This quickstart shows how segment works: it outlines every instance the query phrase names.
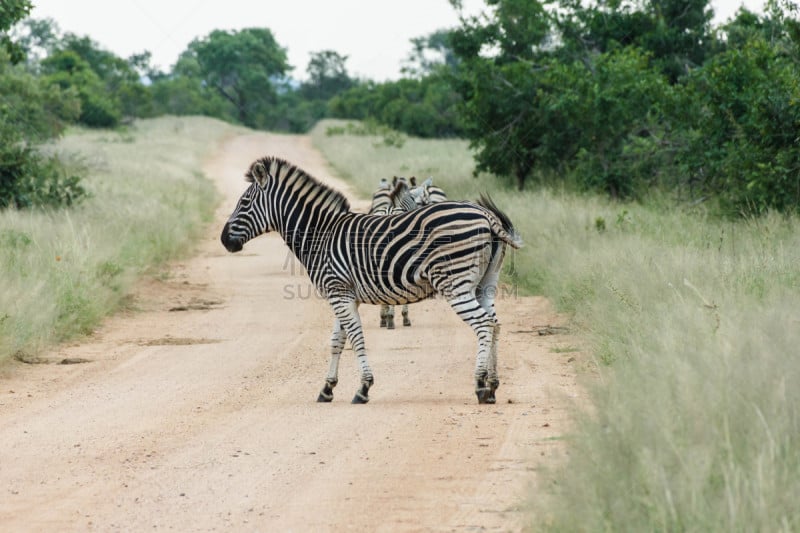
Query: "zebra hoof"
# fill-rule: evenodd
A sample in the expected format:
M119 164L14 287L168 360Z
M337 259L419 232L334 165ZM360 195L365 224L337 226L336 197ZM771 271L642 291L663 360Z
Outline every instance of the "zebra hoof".
M351 403L354 404L364 404L368 403L369 399L368 394L370 388L375 381L371 377L366 380L362 382L361 386L355 395Z
M395 329L395 327L394 320L390 318L387 322L387 329L391 330Z
M330 403L333 399L333 389L336 385L338 383L338 379L331 379L327 380L317 399L317 402L322 403Z
M405 318L403 320L403 325L404 327L408 327L411 326L411 322L409 319Z
M480 404L495 404L496 402L494 391L493 389L486 387L482 387L475 390L479 405Z
M387 327L387 320L383 318L380 321L380 327L383 328Z
M326 384L326 385L322 390L317 398L317 402L322 403L330 403L333 399L333 391L331 386Z
M357 392L351 402L353 404L365 404L369 402L369 397L361 394L360 392Z

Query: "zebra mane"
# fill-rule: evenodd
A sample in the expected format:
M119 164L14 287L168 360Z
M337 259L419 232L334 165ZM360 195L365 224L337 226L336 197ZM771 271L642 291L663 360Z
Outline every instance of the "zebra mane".
M293 189L298 189L307 184L311 184L313 188L322 192L327 204L336 210L350 211L350 204L346 197L341 193L328 185L321 182L300 168L281 158L273 156L267 156L259 159L252 163L249 169L245 174L246 181L250 183L257 182L263 187L267 179L272 179L279 183L286 183Z

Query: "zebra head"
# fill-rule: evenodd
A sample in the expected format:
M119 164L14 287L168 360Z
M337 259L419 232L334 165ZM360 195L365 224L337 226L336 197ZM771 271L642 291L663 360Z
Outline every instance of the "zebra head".
M237 252L241 250L246 242L273 229L272 225L269 219L268 200L269 193L267 189L273 178L263 159L252 164L245 176L248 181L252 182L239 199L236 207L222 230L221 242L229 252Z
M428 178L420 185L409 189L407 194L412 198L417 207L420 207L431 203L429 188L433 185L433 178Z

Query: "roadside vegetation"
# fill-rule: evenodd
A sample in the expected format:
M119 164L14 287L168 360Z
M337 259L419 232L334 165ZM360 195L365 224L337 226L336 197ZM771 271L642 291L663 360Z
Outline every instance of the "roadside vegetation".
M711 0L644 0L636 3L520 0L486 0L481 16L461 16L459 25L412 39L400 80L380 82L350 77L347 70L347 57L333 50L314 51L306 66L288 64L287 50L267 27L215 30L194 39L166 72L153 67L148 50L122 59L88 37L60 31L56 21L27 19L31 0L12 0L0 15L0 98L0 140L9 148L0 151L0 161L18 165L11 186L0 182L0 205L77 200L80 196L79 176L59 174L58 161L38 161L34 152L17 158L21 143L56 138L66 123L111 129L132 120L165 115L206 115L260 130L306 132L322 117L358 120L421 138L462 138L470 141L476 170L502 176L519 189L554 186L621 199L649 202L652 194L678 207L701 202L717 215L735 218L774 211L797 213L800 208L800 103L800 24L797 5L789 0L768 0L760 14L742 8L726 22L714 24ZM31 174L75 185L65 199L28 193ZM462 2L449 0L457 12Z
M619 202L546 188L535 191L514 191L506 181L486 174L472 177L472 157L467 141L406 138L401 146L384 142L388 135L325 120L312 131L313 140L339 175L351 181L362 195L372 194L380 179L398 175L432 177L454 199L473 199L487 189L522 233L526 246L508 257L503 281L516 283L522 294L544 294L572 317L571 330L585 340L585 384L591 392L591 408L576 412L578 423L569 439L569 457L563 467L545 474L550 481L548 492L531 495L532 531L790 531L800 529L800 513L795 496L800 490L800 389L794 385L800 380L800 220L773 212L754 218L731 220L709 215L702 206L678 209Z
M532 495L531 529L561 531L800 531L800 387L800 86L800 23L794 2L769 0L762 15L742 9L722 26L713 27L709 0L645 0L636 3L520 0L487 0L485 17L463 18L459 26L414 39L403 79L379 83L349 77L344 56L329 49L313 53L303 82L292 79L286 51L267 28L216 30L191 42L167 73L152 68L148 52L121 59L88 37L61 32L54 20L30 20L31 0L8 0L0 14L0 361L32 358L43 347L90 331L104 314L125 304L126 289L137 275L184 252L214 204L213 186L198 173L207 149L236 129L213 119L160 117L200 115L259 129L310 133L337 172L368 198L381 179L401 175L433 178L454 199L473 199L486 190L512 218L528 244L507 260L505 279L525 294L545 294L572 318L572 330L584 339L591 408L579 412L565 467L551 473L548 493Z
M153 272L157 265L187 253L204 222L209 221L217 198L213 184L201 174L201 165L210 148L237 129L216 119L167 117L136 122L120 131L75 129L58 142L44 147L45 153L57 155L67 169L81 174L85 196L79 204L68 207L8 208L0 212L0 364L13 357L32 361L43 348L91 331L110 312L128 304L126 294L138 275Z

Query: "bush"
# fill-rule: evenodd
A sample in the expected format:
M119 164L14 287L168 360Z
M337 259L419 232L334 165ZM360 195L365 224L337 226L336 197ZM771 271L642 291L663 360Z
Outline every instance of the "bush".
M55 138L62 132L67 122L76 118L80 110L80 104L76 93L70 89L64 90L49 84L17 67L9 66L0 53L0 208L10 207L23 208L35 206L57 206L73 204L86 194L80 183L80 178L68 171L58 158L41 154L37 147L37 143Z
M21 208L36 206L58 206L71 205L85 196L86 192L82 186L80 177L71 174L66 167L57 157L41 155L33 148L18 141L6 142L10 135L0 133L0 208L12 207Z
M389 127L410 135L424 138L443 137L457 137L464 133L463 123L457 110L461 100L452 88L448 79L442 74L435 73L420 79L403 79L378 84L373 82L359 84L333 97L328 104L329 116L339 118L377 121Z
M797 170L800 166L800 77L797 64L778 47L757 36L740 47L730 49L716 56L705 66L694 73L687 86L685 107L692 115L687 118L694 129L696 141L687 147L682 156L701 187L709 194L718 196L720 205L727 213L762 213L769 209L796 211L800 208L800 180Z
M59 87L63 90L72 90L76 92L80 100L80 114L77 121L89 127L111 128L118 125L122 114L120 104L116 97L110 94L100 77L92 70L90 64L72 50L56 52L42 62L46 82Z

